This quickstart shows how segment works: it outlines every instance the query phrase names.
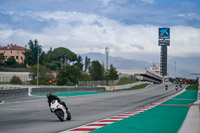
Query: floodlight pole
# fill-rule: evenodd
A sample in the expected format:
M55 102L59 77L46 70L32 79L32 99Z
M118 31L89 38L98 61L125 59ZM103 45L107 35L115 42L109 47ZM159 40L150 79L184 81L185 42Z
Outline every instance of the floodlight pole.
M176 78L176 60L175 62L175 80Z
M37 88L38 86L38 80L39 76L38 78L39 70L39 46L38 44L38 48L37 61Z
M109 49L108 47L105 48L106 60L106 70L108 70L108 61Z

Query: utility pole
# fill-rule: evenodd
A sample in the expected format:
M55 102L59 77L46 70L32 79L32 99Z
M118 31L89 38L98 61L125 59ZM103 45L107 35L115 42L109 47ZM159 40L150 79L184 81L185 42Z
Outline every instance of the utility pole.
M175 80L176 78L176 60L175 62Z
M61 70L63 67L63 59L61 57Z
M38 86L38 80L39 76L38 78L39 70L39 46L38 44L38 48L37 61L37 88Z
M64 60L65 64L64 66L66 67L66 54L65 56L65 62Z
M106 70L108 70L108 60L109 52L109 48L107 47L105 48L106 60Z

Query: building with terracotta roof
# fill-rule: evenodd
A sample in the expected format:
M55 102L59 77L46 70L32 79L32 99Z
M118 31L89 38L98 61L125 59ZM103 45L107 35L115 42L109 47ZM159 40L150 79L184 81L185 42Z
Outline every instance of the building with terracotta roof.
M11 44L10 45L4 46L5 47L0 46L0 53L3 53L5 58L5 60L6 60L11 57L13 56L15 58L16 62L20 63L20 64L24 62L25 57L23 53L28 50L27 47L28 46L23 47Z

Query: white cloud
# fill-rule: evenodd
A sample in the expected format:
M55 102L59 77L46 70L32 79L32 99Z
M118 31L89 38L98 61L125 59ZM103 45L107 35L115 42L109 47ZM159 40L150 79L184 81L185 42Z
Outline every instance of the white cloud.
M200 16L198 14L194 13L189 13L185 14L178 14L174 16L185 18L191 20L195 19L200 20Z
M158 27L151 25L134 25L130 26L122 24L117 21L93 14L88 14L73 12L54 12L50 13L46 12L29 12L28 15L32 15L36 19L45 21L49 21L53 20L54 22L47 26L39 33L32 33L21 29L17 29L13 30L12 28L8 26L0 31L0 43L5 45L11 43L17 44L23 46L27 44L30 39L32 40L37 39L42 46L46 52L51 47L55 48L58 47L66 47L78 54L86 53L91 52L99 52L104 53L105 47L109 47L111 52L110 53L111 55L127 57L134 53L155 54L159 55L160 51L160 47L158 45ZM185 56L194 54L198 55L200 52L199 46L200 38L200 29L196 28L189 27L183 26L172 26L171 29L171 45L168 49L168 55Z

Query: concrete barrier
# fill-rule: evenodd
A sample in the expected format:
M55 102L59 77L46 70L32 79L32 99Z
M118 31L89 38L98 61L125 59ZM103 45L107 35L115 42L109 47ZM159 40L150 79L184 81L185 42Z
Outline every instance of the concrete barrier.
M32 95L43 94L45 94L49 92L57 94L58 93L66 93L79 92L83 92L87 91L92 92L101 92L105 91L105 88L103 87L77 87L69 88L71 87L67 88L58 88L60 87L56 88L49 88L51 87L47 88L43 88L44 87L40 88L31 88L31 90L30 90Z
M200 133L200 105L199 107L200 103L200 100L196 102L191 105L186 117L184 122L183 122L182 126L179 131L179 133Z
M17 95L27 95L28 93L28 88L19 88L17 89L8 89L0 90L0 97L16 96Z
M198 88L197 97L198 101L194 102L196 103L191 104L189 110L185 119L179 131L179 133L200 133L200 79L199 81Z
M107 90L105 91L110 91L111 89L111 91L115 90L119 90L128 89L137 85L145 84L146 83L151 83L149 82L144 82L138 81L140 82L136 82L131 84L121 85L107 86L100 86L100 85L97 87L103 87Z
M71 87L65 86L40 86L36 88L36 86L20 86L8 85L10 86L5 85L1 85L0 88L0 97L16 96L21 95L29 95L46 94L47 92L58 93L64 93L79 92L83 92L87 91L94 92L101 92L105 91L105 88L103 87L81 87L69 86Z

